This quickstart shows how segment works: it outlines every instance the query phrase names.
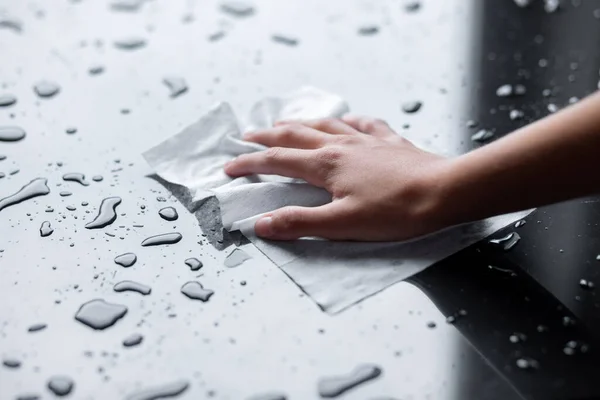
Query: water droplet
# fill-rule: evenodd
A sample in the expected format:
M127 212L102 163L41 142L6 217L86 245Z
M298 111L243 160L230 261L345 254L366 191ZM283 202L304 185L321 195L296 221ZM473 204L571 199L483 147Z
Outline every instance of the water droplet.
M516 344L517 343L526 341L527 337L525 334L518 332L516 332L509 336L509 341Z
M276 43L277 43L289 46L297 46L299 43L299 39L296 38L288 35L280 34L273 34L272 36L271 34L271 39Z
M560 0L544 0L544 10L548 13L553 13L557 11L560 7Z
M88 73L91 75L97 75L102 74L105 70L104 66L100 65L93 65L88 69Z
M527 370L532 369L536 369L539 367L539 363L535 360L531 358L520 358L516 360L516 364L518 368Z
M595 284L591 281L585 279L581 279L579 282L579 284L582 288L587 289L593 289L595 286Z
M446 323L450 324L454 324L456 321L456 317L451 315L446 318Z
M221 2L220 9L221 11L235 17L247 17L253 15L255 12L254 6L250 3L241 1L232 0L228 1Z
M92 180L96 182L100 182L103 181L103 177L99 175L96 175L92 177Z
M357 367L347 375L324 378L320 379L318 383L318 392L321 397L330 398L336 397L357 386L374 379L380 376L382 372L381 368L378 366L370 364L364 364Z
M0 141L13 142L22 140L26 136L26 132L22 128L15 126L0 126Z
M20 360L12 358L6 358L4 359L3 360L3 365L8 368L20 368L21 364L22 364Z
M15 19L7 18L3 18L1 19L0 20L0 28L9 29L16 33L21 33L23 29L23 26L21 21Z
M72 126L68 127L67 127L65 131L68 134L75 134L77 132L77 128Z
M514 109L509 112L509 118L514 121L517 120L521 120L524 116L525 115L523 111L521 110Z
M553 103L551 103L547 105L547 108L550 113L554 113L558 111L559 109L557 105Z
M287 400L287 396L286 395L282 393L273 392L271 393L265 393L251 396L246 400Z
M98 229L103 228L111 224L115 221L117 217L116 210L117 206L123 201L120 197L109 197L102 200L98 214L94 220L84 226L88 229Z
M182 235L176 231L172 233L168 233L152 236L145 239L141 244L144 247L160 245L166 245L178 243L182 239Z
M66 191L62 191L58 194L62 197L67 197L72 195L72 192Z
M427 327L431 329L436 328L436 326L437 326L435 322L431 321L427 323Z
M19 395L16 398L16 400L40 400L41 397L37 394L31 393L27 393Z
M468 120L466 123L466 127L471 128L473 128L477 126L479 124L476 121L472 120Z
M190 267L190 268L192 271L196 271L202 268L203 267L203 263L199 260L196 258L189 258L185 260L185 264Z
M26 200L39 196L47 195L50 191L47 185L47 179L43 178L38 178L33 180L29 183L24 186L16 193L7 197L0 199L0 211L8 207L19 203Z
M419 0L405 0L404 5L404 7L405 11L410 13L415 12L419 10L421 6L421 4Z
M46 237L51 235L54 231L55 230L51 227L51 223L48 221L43 221L40 228L40 233L41 237Z
M146 45L146 40L140 37L134 37L128 37L116 40L114 43L115 47L122 50L136 50L141 48Z
M224 30L220 30L213 33L208 36L208 40L212 42L215 42L225 37L226 33Z
M127 396L125 400L157 400L165 398L178 396L187 390L189 386L188 382L184 380L174 382L151 388L141 390L133 393Z
M75 316L76 320L96 330L103 330L113 325L129 311L126 306L118 304L109 303L101 299L95 299L81 305Z
M125 280L118 283L114 285L113 290L116 292L133 291L139 293L143 295L147 295L151 293L151 287L134 281Z
M578 102L579 100L579 98L575 96L571 97L570 97L568 101L569 103L570 104L574 104Z
M62 176L64 181L69 181L76 182L84 186L88 186L89 182L85 180L85 175L81 173L67 173Z
M500 247L506 251L510 250L519 242L521 238L519 234L515 232L513 232L501 238L489 240L489 243Z
M188 87L186 82L183 78L174 76L168 76L163 79L163 83L166 85L170 92L170 97L174 98L188 91Z
M117 0L110 3L110 8L115 11L130 12L134 12L139 11L145 0Z
M137 256L133 253L125 253L115 257L114 262L119 265L126 268L130 267L135 264L137 260Z
M182 293L191 299L200 300L203 302L207 302L214 293L214 291L209 289L204 289L202 285L198 282L194 281L191 281L184 284L181 288L181 293Z
M576 323L574 319L569 316L564 316L562 319L562 323L564 327L574 326Z
M514 228L518 228L523 226L527 223L526 222L525 220L519 220L521 221L517 221L514 226L516 227Z
M122 343L124 347L131 347L136 346L142 343L143 339L143 335L136 333L134 333L124 339Z
M402 110L406 113L415 113L420 110L422 106L422 102L418 101L409 101L402 104Z
M160 217L168 221L173 221L178 219L178 214L175 208L171 207L166 207L161 209L160 209L158 213L159 213Z
M247 260L251 258L246 252L241 249L237 248L236 248L227 256L224 262L224 266L231 268L236 267L240 265Z
M540 333L546 332L548 329L549 328L544 325L540 325L542 324L538 325L536 329Z
M532 2L534 0L514 0L514 3L518 6L522 8L528 7Z
M44 98L49 98L54 96L59 93L61 89L59 85L53 82L43 80L39 82L34 85L34 91L39 97Z
M76 209L76 207L72 205L68 205L67 207L66 205L66 209L69 211L75 211Z
M6 107L14 105L17 101L17 99L14 95L8 94L3 94L5 95L0 95L0 107Z
M75 384L73 380L69 377L65 376L52 376L49 381L47 385L49 390L55 394L55 395L60 397L68 395L73 389Z
M471 140L475 142L484 142L490 139L495 135L492 131L486 129L482 129L477 132L471 136Z
M371 36L376 34L379 33L379 27L376 25L366 25L359 27L358 32L359 35L364 36Z
M43 323L37 323L32 325L28 328L28 332L35 332L43 330L47 327L47 324Z

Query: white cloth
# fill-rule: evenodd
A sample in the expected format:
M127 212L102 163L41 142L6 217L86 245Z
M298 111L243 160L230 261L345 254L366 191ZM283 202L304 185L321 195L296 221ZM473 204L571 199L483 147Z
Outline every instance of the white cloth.
M470 224L458 226L409 242L363 243L303 239L291 242L271 242L255 237L253 224L262 214L287 205L318 206L331 201L330 193L301 181L275 176L256 176L232 179L223 172L223 165L236 156L244 153L263 150L263 146L243 141L235 115L228 103L221 103L188 128L144 153L144 157L157 174L165 180L188 188L193 200L186 205L193 213L196 202L213 195L219 200L223 225L228 230L239 230L262 252L283 271L326 312L335 313L393 284L409 277L450 255L476 242L503 227L527 215L529 211L500 216ZM272 126L273 121L284 119L310 119L340 116L348 112L348 106L341 97L313 88L303 88L282 98L267 98L255 104L245 125L248 130Z

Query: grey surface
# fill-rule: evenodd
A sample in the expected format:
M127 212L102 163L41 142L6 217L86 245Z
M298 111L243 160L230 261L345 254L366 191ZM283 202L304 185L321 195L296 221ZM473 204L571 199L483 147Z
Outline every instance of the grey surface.
M398 1L358 1L340 0L256 1L256 15L240 19L223 14L215 1L151 0L138 13L114 12L107 1L42 1L0 0L0 13L22 20L22 33L0 28L0 91L17 95L17 105L0 109L0 124L21 125L29 135L21 142L0 144L0 153L9 157L0 163L0 172L19 171L0 180L0 198L12 193L35 177L47 177L52 194L0 211L0 357L15 357L23 362L19 369L0 368L0 399L14 399L18 394L36 392L51 399L45 383L53 375L68 375L76 381L72 399L117 399L144 387L152 387L184 379L191 383L181 399L215 398L238 399L264 392L283 391L292 399L318 399L317 384L320 377L346 374L361 363L375 363L383 368L383 376L345 394L343 400L388 396L405 399L507 399L520 398L501 375L515 374L512 354L503 359L504 367L491 367L481 355L507 340L490 336L481 341L466 339L445 318L425 292L409 283L398 284L335 317L324 314L278 269L249 244L242 247L254 258L231 270L222 263L233 247L218 251L203 238L198 223L157 181L145 177L151 173L139 154L194 121L216 101L227 100L243 113L260 96L285 92L307 83L345 96L356 112L384 118L399 131L405 122L412 126L402 134L418 143L426 143L448 154L458 154L472 147L464 121L476 117L478 103L471 94L483 79L481 29L486 29L479 1L427 1L417 13L406 13ZM96 298L129 306L128 314L111 328L97 332L73 320L79 305ZM101 230L88 231L83 226L94 218L102 197L122 196L116 222ZM181 285L193 279L216 291L207 303L190 300L179 292ZM184 239L173 246L142 248L139 243L150 235L179 231ZM152 295L113 292L114 283L130 279L152 286ZM189 86L188 92L172 100L162 79L172 75L184 77ZM58 82L61 92L51 99L38 99L32 85L41 80ZM129 52L113 47L113 40L136 36L147 39L146 47ZM87 187L60 179L68 171L105 176ZM139 258L128 270L114 263L114 256L133 251ZM274 32L299 38L299 44L292 48L269 40ZM172 223L159 218L158 209L172 204L181 217ZM412 116L400 112L402 102L423 100L423 108ZM122 340L133 333L144 334L142 345L123 349ZM356 34L364 24L379 24L380 33L367 37ZM55 230L50 237L40 238L39 227L48 219ZM183 262L197 256L205 266L194 273ZM39 322L49 324L43 332L27 333L27 327ZM88 68L103 64L105 73L89 76ZM206 38L223 29L227 35L213 43ZM73 136L64 132L71 125L78 128ZM59 197L60 190L73 191L73 196ZM66 211L66 205L76 205L76 211ZM55 213L43 212L50 205Z

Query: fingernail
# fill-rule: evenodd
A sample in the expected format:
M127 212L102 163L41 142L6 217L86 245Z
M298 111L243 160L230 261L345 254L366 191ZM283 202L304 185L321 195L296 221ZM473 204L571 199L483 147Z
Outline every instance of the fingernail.
M258 236L265 237L272 237L274 234L273 228L272 219L271 217L264 217L260 219L255 223L255 231Z

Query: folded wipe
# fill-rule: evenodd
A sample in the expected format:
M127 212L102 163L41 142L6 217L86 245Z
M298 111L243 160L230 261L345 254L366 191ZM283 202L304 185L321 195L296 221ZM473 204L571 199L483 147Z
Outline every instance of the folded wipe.
M299 180L275 176L254 176L231 179L223 171L224 163L241 154L263 150L263 146L243 141L240 134L245 131L269 127L277 120L310 119L341 116L349 110L345 101L338 96L313 88L304 88L283 97L263 99L253 106L242 131L232 108L226 103L219 104L197 122L178 134L144 153L145 159L162 179L183 186L191 193L185 205L191 212L195 212L201 200L214 196L219 200L223 225L227 230L239 230L263 253L282 270L325 311L335 313L399 281L406 279L431 265L495 232L499 229L527 215L530 211L509 214L455 227L409 242L383 242L378 243L336 242L309 238L288 242L265 241L255 236L253 224L262 214L287 205L318 206L331 201L330 193Z

